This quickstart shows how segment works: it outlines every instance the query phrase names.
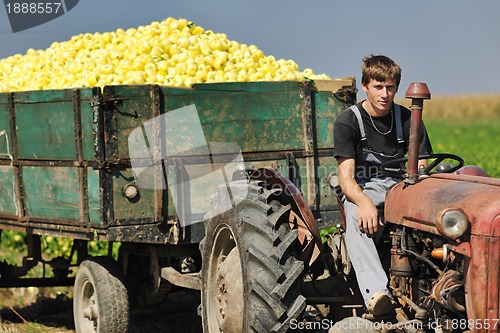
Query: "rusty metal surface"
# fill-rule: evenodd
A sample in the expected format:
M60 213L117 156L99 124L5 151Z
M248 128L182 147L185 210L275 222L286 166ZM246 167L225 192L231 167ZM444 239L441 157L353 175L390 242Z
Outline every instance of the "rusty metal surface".
M413 184L418 178L417 171L418 173L418 160L419 154L420 136L422 120L422 114L423 104L422 100L417 100L413 99L411 107L410 130L409 140L408 155L408 178L409 182Z
M461 168L456 172L457 174L468 175L478 176L489 177L488 173L483 169L477 166L473 165L469 165Z
M451 174L442 174L423 178L416 184L409 186L401 182L389 190L386 197L385 214L385 220L393 223L404 225L434 233L439 234L436 225L438 218L447 209L457 209L464 212L471 224L471 234L478 235L491 236L493 232L492 222L496 216L500 214L500 180L483 177Z
M301 111L303 127L303 143L306 156L306 200L309 205L314 205L316 202L316 197L317 193L315 185L316 173L314 151L316 144L314 129L314 117L311 96L311 86L309 82L304 82L301 84L302 94L302 113Z
M426 83L420 82L412 82L407 89L405 96L406 98L421 99L429 99L431 98L431 94Z
M430 92L425 83L412 82L407 90L405 97L412 99L410 110L411 110L410 127L408 154L408 171L406 180L404 181L410 184L414 184L418 179L418 161L420 141L420 136L422 119L423 105L423 99L430 99Z
M500 180L487 177L455 174L437 174L423 178L418 183L409 186L403 183L399 183L390 189L386 198L385 215L386 221L439 235L439 229L436 224L440 220L440 216L448 209L456 209L464 213L471 225L470 230L463 238L456 241L450 240L450 250L462 254L465 258L467 268L466 277L466 295L467 315L468 319L485 321L486 319L493 321L498 319L499 312L500 248Z
M16 213L21 220L26 214L25 204L22 185L22 171L18 164L19 157L18 150L16 122L16 118L14 105L14 96L11 92L8 96L8 107L10 127L10 132L11 138L10 142L11 146L10 149L12 156L11 165L14 169L14 189L15 197L14 197L16 209Z
M467 287L466 300L468 319L484 321L485 323L487 318L492 323L496 321L498 330L499 308L499 292L500 268L499 264L500 260L500 237L495 237L473 236L471 238L471 257L466 278L466 289ZM498 232L500 229L500 218L498 215L493 223ZM480 332L487 332L484 328L475 331Z

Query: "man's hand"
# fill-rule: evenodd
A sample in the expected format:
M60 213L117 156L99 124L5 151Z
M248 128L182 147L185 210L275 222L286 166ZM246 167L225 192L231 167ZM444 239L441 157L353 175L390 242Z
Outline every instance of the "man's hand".
M340 158L338 164L338 173L339 181L343 191L347 198L359 207L358 218L358 224L360 231L361 231L369 235L374 235L377 231L379 225L384 226L378 215L378 210L370 198L364 194L361 188L356 182L354 178L355 166L355 161L351 158Z
M368 197L360 203L358 213L358 225L360 231L372 236L377 232L379 225L383 226L382 220L379 216L377 209L371 200Z

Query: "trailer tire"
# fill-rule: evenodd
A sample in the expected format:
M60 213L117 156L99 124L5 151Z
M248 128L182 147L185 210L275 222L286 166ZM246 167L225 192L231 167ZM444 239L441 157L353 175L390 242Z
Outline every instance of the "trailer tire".
M291 230L288 223L290 205L283 206L275 199L274 190L266 189L262 182L240 182L232 182L229 187L232 193L246 193L246 197L233 208L219 214L213 214L213 208L205 220L205 237L200 244L203 265L202 269L201 310L204 332L210 333L219 332L231 333L268 332L287 332L292 321L300 316L306 305L305 297L300 294L299 281L304 269L304 263L296 259L294 251L298 235L297 230ZM212 208L220 207L219 199L224 198L227 189L224 185L212 199Z
M129 319L129 306L127 289L125 285L123 276L116 261L109 257L93 257L82 262L79 267L75 281L73 307L76 333L123 333L128 331Z

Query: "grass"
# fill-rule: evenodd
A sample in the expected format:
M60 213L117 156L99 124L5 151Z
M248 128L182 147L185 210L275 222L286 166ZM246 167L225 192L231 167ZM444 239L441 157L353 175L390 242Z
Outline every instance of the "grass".
M484 169L492 177L500 178L500 116L493 121L487 119L450 121L446 120L433 118L426 120L426 125L433 147L434 152L452 153L461 156L464 160L466 165L476 165Z
M31 288L18 288L2 289L1 294L3 299L9 297L7 301L8 305L4 305L0 310L0 333L65 333L74 332L72 326L73 324L71 300L68 295L56 294L56 290L63 288ZM23 300L19 301L20 296Z

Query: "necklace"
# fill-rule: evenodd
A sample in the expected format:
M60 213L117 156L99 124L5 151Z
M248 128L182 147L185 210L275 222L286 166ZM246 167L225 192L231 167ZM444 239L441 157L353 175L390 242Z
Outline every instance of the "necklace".
M390 133L391 132L393 128L394 116L391 108L391 125L388 131L387 132L383 132L379 130L376 126L370 113L366 112L368 113L372 124L374 128L378 133L382 135L386 135Z

